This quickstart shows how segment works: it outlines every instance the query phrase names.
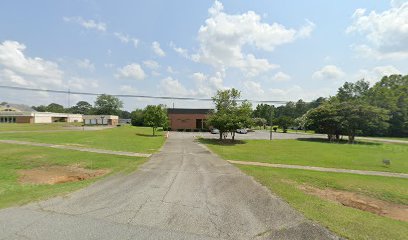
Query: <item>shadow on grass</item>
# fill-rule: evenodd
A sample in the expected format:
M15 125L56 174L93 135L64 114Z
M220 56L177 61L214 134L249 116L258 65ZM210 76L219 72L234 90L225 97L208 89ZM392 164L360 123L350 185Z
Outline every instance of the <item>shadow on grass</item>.
M358 145L365 145L374 146L383 145L380 143L369 142L363 141L355 141L354 143L350 143L346 140L332 141L331 142L327 139L319 138L299 138L296 140L300 141L315 142L331 144L341 144Z
M162 135L156 135L154 136L151 134L135 133L135 135L143 137L162 137Z
M200 143L210 145L230 146L232 146L240 144L246 144L246 142L242 140L236 140L232 141L232 139L225 139L221 140L217 139L200 138L198 139L197 139Z

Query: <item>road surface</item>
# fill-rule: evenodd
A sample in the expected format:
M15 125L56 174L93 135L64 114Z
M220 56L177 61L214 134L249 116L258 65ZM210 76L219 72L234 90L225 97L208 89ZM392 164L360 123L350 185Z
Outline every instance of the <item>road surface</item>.
M286 203L229 163L215 156L194 141L192 134L172 133L160 153L155 154L137 171L127 176L113 176L67 196L54 198L49 200L20 207L4 209L0 211L0 239L171 239L335 239L338 238L324 228L306 219Z

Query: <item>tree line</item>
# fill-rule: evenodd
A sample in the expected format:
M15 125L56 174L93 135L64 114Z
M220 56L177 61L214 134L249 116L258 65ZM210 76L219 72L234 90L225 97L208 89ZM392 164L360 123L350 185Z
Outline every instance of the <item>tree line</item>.
M278 126L285 132L289 128L305 130L313 130L317 133L327 134L329 140L339 140L344 134L352 143L356 135L373 136L385 136L408 137L408 75L391 75L384 77L372 86L367 81L361 80L354 83L346 82L338 90L336 95L326 98L320 97L310 102L300 100L280 106L264 104L258 104L253 111L251 102L245 101L238 103L241 94L237 89L219 90L213 98L215 109L210 115L207 124L220 130L220 138L225 138L229 132L234 139L236 129L257 126L274 126L275 132ZM38 111L61 112L85 114L102 114L119 115L120 118L130 119L133 126L152 126L154 134L158 127L168 128L167 112L164 105L150 105L143 109L137 109L131 112L121 110L123 103L118 98L108 95L97 96L94 106L85 101L81 101L71 108L65 108L61 105L53 103L45 106L32 107Z
M127 111L122 110L123 106L123 102L115 96L104 94L97 97L93 105L86 101L81 101L77 102L74 106L67 108L61 105L56 103L52 103L48 105L31 106L33 109L39 112L44 112L67 113L88 115L117 115L121 118L126 119L131 119L131 113Z
M350 142L353 142L356 135L373 136L383 136L408 137L408 75L392 75L383 77L381 80L370 87L369 82L362 80L353 83L347 82L339 88L336 95L328 98L319 98L308 103L301 100L294 102L290 102L285 105L276 107L272 105L262 104L257 105L252 115L255 118L263 118L268 125L273 124L285 129L289 127L300 129L309 129L319 133L327 134L330 140L339 140L340 136L344 135L348 136Z

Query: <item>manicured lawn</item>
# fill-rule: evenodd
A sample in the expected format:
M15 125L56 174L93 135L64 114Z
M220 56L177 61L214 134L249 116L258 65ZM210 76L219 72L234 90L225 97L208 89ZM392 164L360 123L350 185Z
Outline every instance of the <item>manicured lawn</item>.
M86 186L100 178L90 179L83 181L50 185L43 184L39 185L25 184L20 184L18 180L18 170L29 169L43 166L64 165L68 165L79 164L82 168L99 169L109 169L111 173L116 173L120 171L129 172L135 170L138 166L146 161L146 158L141 158L100 154L83 152L57 149L6 144L0 144L0 208L24 204L34 200L38 200L48 198L53 196L70 192Z
M408 145L402 144L371 143L365 142L355 144L337 143L330 143L323 140L314 140L310 139L300 140L254 140L236 141L236 144L220 144L218 140L208 139L200 139L201 142L206 144L213 151L225 159L232 160L274 163L326 167L367 170L408 173ZM387 159L391 160L391 166L384 166L383 159Z
M16 124L18 123L12 124L8 124L3 123L1 124L0 125L0 132L9 131L30 131L51 130L62 130L67 127L77 126L81 126L81 123L60 123L44 124L38 123L40 124Z
M334 173L323 173L303 170L283 169L277 169L264 167L237 165L243 171L280 196L292 206L302 213L308 218L316 221L341 236L350 239L405 239L408 234L408 223L381 216L371 213L348 207L311 195L305 193L297 188L298 185L305 184L321 188L326 188L326 187L351 191L392 202L404 204L408 204L408 181L404 179L370 176L362 176L350 174Z
M163 133L164 132L158 131L156 136L151 136L152 132L152 128L141 127L123 126L104 130L92 131L75 131L53 132L42 132L6 133L0 134L0 139L6 139L26 141L72 145L80 147L87 147L98 148L121 151L127 151L145 153L152 153L156 151L161 147L165 140Z

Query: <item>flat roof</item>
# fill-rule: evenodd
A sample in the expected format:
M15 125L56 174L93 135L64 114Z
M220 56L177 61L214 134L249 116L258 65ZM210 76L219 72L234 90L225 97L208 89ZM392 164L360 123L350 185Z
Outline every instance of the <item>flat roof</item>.
M167 108L168 114L207 114L214 109L197 109L179 108Z

